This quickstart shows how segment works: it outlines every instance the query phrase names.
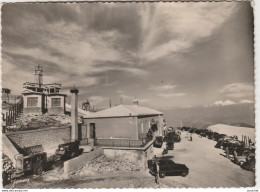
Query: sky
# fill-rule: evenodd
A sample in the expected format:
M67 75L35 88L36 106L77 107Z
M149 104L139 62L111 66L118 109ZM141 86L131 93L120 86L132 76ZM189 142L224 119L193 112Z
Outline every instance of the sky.
M213 116L219 115L219 110L232 110L239 118L244 108L248 110L243 116L248 119L248 123L254 124L254 58L253 35L253 11L249 2L228 2L150 3L25 3L6 4L2 6L2 86L11 89L13 94L21 94L23 82L33 82L33 74L34 66L38 64L43 67L44 75L43 79L44 83L62 83L62 92L69 95L69 89L75 85L79 90L79 98L80 102L88 99L93 106L100 107L107 107L111 98L112 105L120 104L122 99L123 104L131 104L133 99L138 99L140 104L164 111L176 111L176 109L194 111L190 116L191 117L198 113L202 115L201 110L211 111Z

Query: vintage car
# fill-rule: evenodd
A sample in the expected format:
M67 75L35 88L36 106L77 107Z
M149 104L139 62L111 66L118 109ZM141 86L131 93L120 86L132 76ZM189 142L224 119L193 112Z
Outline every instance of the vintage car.
M163 137L161 136L157 136L155 142L154 140L153 146L157 148L161 148L163 144Z
M163 141L167 142L173 140L175 142L180 142L181 140L181 138L179 134L178 134L174 131L170 132L168 132L165 136L163 140Z
M155 158L157 159L148 160L148 163L149 173L155 176L158 174L158 172L159 171L159 177L163 178L166 176L181 176L185 177L189 172L189 170L185 164L178 164L171 160L172 159L159 158ZM157 171L157 167L156 163L158 164L159 170L158 169Z
M231 150L235 148L233 147L238 147L242 145L242 143L240 141L236 140L225 140L224 142L223 140L222 146L225 151L228 146L229 150L231 149Z
M244 162L241 166L241 168L246 169L244 170L253 171L254 173L255 169L255 154L251 153L253 154L249 154L246 158L246 162Z
M58 148L55 153L56 159L55 159L56 161L62 159L68 159L73 158L79 155L83 152L83 150L79 148L79 143L80 145L79 141L74 141L76 142L71 142L63 144L60 144L58 147Z

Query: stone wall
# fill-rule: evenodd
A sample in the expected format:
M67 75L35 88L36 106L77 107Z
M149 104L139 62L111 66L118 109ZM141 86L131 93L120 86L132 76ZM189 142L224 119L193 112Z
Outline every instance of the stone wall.
M6 133L6 136L14 143L20 148L33 146L36 145L42 145L45 151L48 150L55 148L60 144L63 143L70 141L71 135L71 128L69 127L55 127L53 128L47 128L34 130L26 131L12 132Z
M115 147L111 148L105 147L103 148L104 152L104 154L107 158L119 160L125 160L132 161L134 162L138 160L142 161L142 166L144 170L147 169L147 160L152 159L154 153L153 152L153 144L152 146L153 141L149 143L144 147L142 148L125 148Z
M73 172L74 171L84 166L88 163L92 161L94 159L98 157L99 157L104 154L103 149L101 148L95 148L95 150L88 153L84 153L83 151L83 154L79 156L64 162L64 175L67 176Z

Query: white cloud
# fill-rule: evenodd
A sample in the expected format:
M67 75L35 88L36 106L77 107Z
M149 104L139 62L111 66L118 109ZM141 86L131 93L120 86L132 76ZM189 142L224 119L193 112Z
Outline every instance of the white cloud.
M207 105L203 105L203 107L207 107L222 106L226 106L238 104L236 102L229 100L224 100L226 101L218 100L220 101L216 101L212 104Z
M240 104L250 104L255 102L251 100L241 100L238 102L237 102L230 100L218 100L220 101L216 101L212 104L202 106L204 107L208 107L221 106L237 105Z
M237 104L235 102L230 100L227 100L223 101L222 100L214 102L214 105L217 106L224 106Z
M228 97L235 98L252 97L254 94L254 86L250 84L244 83L234 83L232 84L228 84L223 87L219 92Z
M158 86L152 85L147 89L158 91L167 91L172 90L177 86L175 85L167 84L164 84L160 85L156 85Z
M145 6L140 13L144 37L144 41L141 48L142 58L149 61L157 59L173 52L185 52L201 39L205 38L213 34L216 30L234 11L236 4L222 2L221 4L218 3L191 2L187 3L174 4L170 3L158 3L152 12L149 5ZM171 41L158 43L158 39L164 34L168 36L178 37Z
M165 98L176 97L184 96L187 94L185 93L159 93L158 95Z
M251 100L250 100L241 100L240 103L243 104L250 104L255 102Z

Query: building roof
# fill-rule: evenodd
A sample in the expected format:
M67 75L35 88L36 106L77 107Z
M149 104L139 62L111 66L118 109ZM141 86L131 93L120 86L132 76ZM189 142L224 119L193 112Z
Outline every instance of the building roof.
M156 115L162 115L163 113L147 107L144 107L132 105L118 105L104 110L93 113L90 113L83 116L83 118L89 119L96 118L100 118L117 117L122 117L137 116Z

